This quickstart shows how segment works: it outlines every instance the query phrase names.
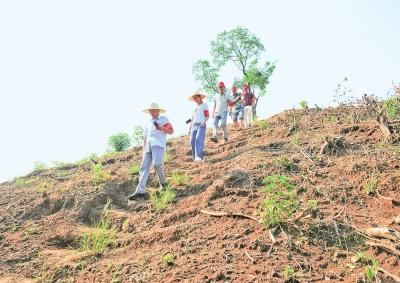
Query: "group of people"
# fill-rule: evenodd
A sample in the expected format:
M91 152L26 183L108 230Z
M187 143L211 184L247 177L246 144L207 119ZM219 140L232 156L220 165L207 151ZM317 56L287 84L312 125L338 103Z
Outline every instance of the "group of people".
M152 164L157 174L160 182L161 190L167 189L168 185L164 172L163 163L167 140L167 135L172 135L174 131L172 125L167 117L160 115L166 112L156 103L152 103L149 108L142 111L151 115L151 119L144 128L144 132L143 159L140 167L139 178L139 182L134 193L129 196L129 200L134 200L142 198L146 198L146 185ZM224 82L219 82L218 87L219 93L214 96L211 116L213 119L213 132L210 140L215 143L218 143L218 129L222 128L223 138L224 142L228 141L227 119L229 113L232 117L233 123L237 129L250 127L253 123L253 108L256 102L255 96L250 91L248 84L243 84L242 88L243 92L239 93L238 88L234 85L231 89L232 95L227 92L225 86ZM191 118L186 122L190 125L188 134L190 138L190 144L192 151L193 162L204 162L204 149L206 134L207 122L210 118L209 107L204 101L207 96L204 94L197 92L190 96L189 100L194 102L196 105Z

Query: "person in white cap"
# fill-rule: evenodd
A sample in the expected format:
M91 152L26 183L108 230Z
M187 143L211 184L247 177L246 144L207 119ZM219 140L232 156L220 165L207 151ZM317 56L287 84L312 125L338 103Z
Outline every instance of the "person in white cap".
M160 182L160 184L162 189L166 189L168 185L164 172L164 168L163 163L165 151L166 150L167 134L171 135L174 131L172 126L169 121L165 116L159 115L166 112L156 103L152 103L149 108L142 111L150 114L151 118L144 129L144 134L145 138L144 142L143 159L140 168L139 182L135 192L128 197L129 201L146 197L146 186L150 170L152 164L157 174Z
M193 113L189 130L190 143L192 150L192 155L194 159L194 162L204 162L204 144L206 133L206 125L209 118L209 114L208 105L202 101L206 98L206 95L200 93L196 93L189 97L189 100L196 103L196 107Z

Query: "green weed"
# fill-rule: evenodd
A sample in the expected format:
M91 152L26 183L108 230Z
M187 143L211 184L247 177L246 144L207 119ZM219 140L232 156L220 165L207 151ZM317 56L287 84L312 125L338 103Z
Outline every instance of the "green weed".
M169 163L170 159L171 161L171 156L169 152L165 152L164 159L164 163Z
M169 266L174 264L175 259L174 255L173 255L170 253L167 254L163 256L163 261L165 265Z
M284 279L287 281L289 281L295 279L295 271L292 267L288 266L285 266L285 268L283 272Z
M131 144L131 140L128 134L126 133L121 132L114 135L110 136L108 141L108 145L111 151L120 152L127 150L130 146Z
M389 119L395 119L397 116L400 108L400 104L399 101L396 96L394 96L388 99L383 102L383 106L385 109L386 114Z
M291 217L294 212L299 208L299 198L297 195L294 185L290 184L286 176L280 175L267 176L269 177L264 178L263 183L265 186L262 190L265 194L265 198L263 204L261 215L262 219L264 225L268 228L274 227L279 224L283 221Z
M269 122L265 120L261 120L263 121L260 121L257 123L259 127L261 130L265 130L265 129L269 128Z
M107 179L107 175L106 174L103 170L103 166L100 164L94 164L92 168L92 177L91 177L93 185L100 185L104 183Z
M47 182L42 182L39 184L38 191L41 193L45 193L50 189L53 187L53 183Z
M308 102L305 100L301 100L299 104L302 110L307 110L308 108Z
M166 190L162 190L150 191L149 195L150 197L150 201L155 212L160 213L162 213L166 208L169 204L175 200L176 196L172 189L168 188Z
M177 186L183 186L187 184L187 183L190 179L190 177L180 173L180 172L175 171L172 173L171 180L172 184L173 184Z
M280 167L288 171L292 171L297 169L297 165L293 162L288 159L289 158L285 156L281 156L275 160L275 164L279 167Z
M329 115L325 117L324 120L326 122L334 123L338 122L338 117L334 115Z
M140 169L141 168L137 165L134 165L129 168L129 173L132 175L139 175Z
M370 261L365 270L365 276L367 280L367 282L372 282L376 277L378 273L379 266L379 262L374 258L370 258Z
M47 165L43 162L38 161L34 162L34 172L41 171L45 170L47 167Z
M364 189L365 193L368 195L375 195L377 193L378 185L379 182L376 176L372 175L371 175L366 182Z
M35 179L34 177L26 178L19 177L15 179L15 185L18 187L23 187L28 186L32 184L36 181L36 177Z

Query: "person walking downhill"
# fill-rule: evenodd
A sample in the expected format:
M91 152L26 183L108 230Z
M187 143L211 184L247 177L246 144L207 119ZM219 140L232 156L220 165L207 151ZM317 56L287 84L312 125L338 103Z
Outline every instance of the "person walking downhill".
M218 143L218 131L219 123L221 120L221 127L223 131L223 137L225 142L229 141L228 140L227 126L228 106L231 102L230 94L226 94L224 82L219 82L218 86L219 92L215 97L212 117L213 117L214 121L213 128L213 135L210 140L213 142Z
M232 110L232 117L235 127L241 129L243 128L244 113L244 109L242 99L242 94L239 93L236 86L234 85L231 90L232 90L232 102L231 106Z
M250 92L248 84L243 84L243 91L244 91L243 95L244 115L244 122L245 128L252 126L253 122L253 108L255 104L256 100L254 94Z
M198 93L196 93L188 98L196 103L196 108L193 113L189 130L190 143L192 150L192 155L194 159L194 162L204 162L204 144L206 133L206 124L209 118L209 114L208 105L202 101L206 98L206 95Z
M135 192L128 197L129 201L146 197L146 186L150 170L152 164L157 174L162 189L166 189L168 185L164 172L163 160L166 148L166 141L167 134L171 135L174 131L172 126L169 121L165 116L159 115L166 112L156 103L152 103L149 107L142 112L150 114L151 118L144 129L144 134L145 138L144 142L143 159L140 168L139 182Z

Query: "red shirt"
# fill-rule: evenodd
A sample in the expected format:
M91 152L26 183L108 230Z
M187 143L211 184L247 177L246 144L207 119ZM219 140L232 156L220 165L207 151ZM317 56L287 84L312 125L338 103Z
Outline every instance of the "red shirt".
M243 102L244 106L252 106L253 104L253 102L254 94L253 94L249 92L250 93L243 93Z

